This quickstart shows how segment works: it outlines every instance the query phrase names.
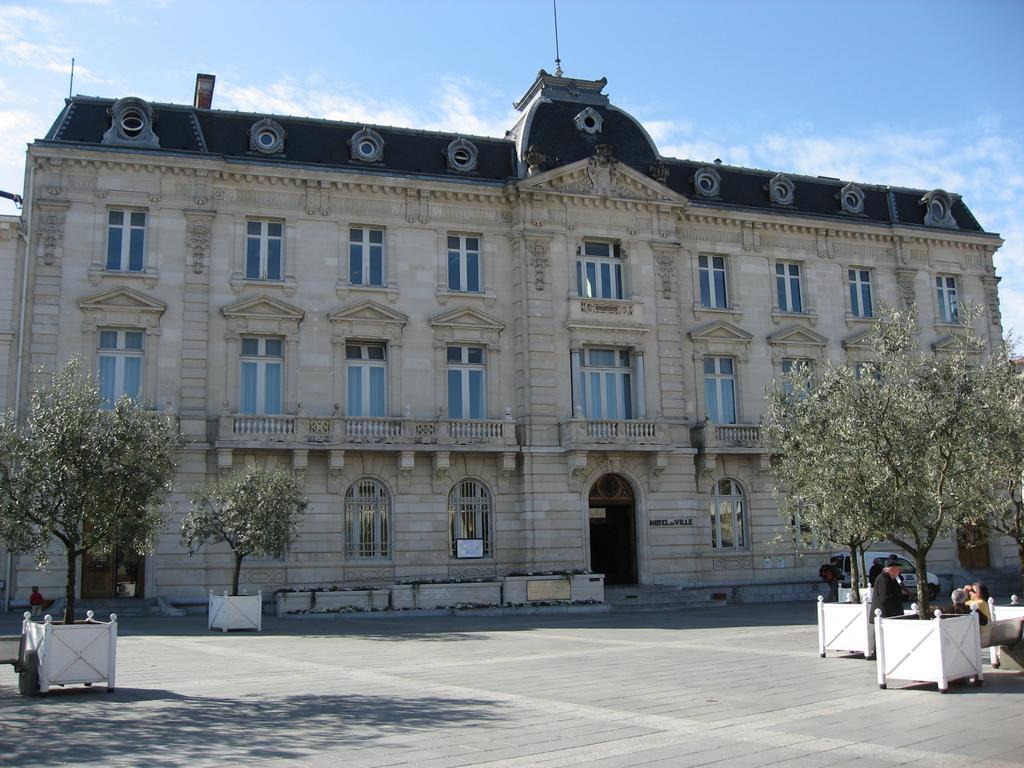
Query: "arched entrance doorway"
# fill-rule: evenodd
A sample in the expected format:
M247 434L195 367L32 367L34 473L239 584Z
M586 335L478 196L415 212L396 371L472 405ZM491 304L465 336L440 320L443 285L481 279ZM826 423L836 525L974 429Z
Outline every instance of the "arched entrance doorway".
M637 584L636 532L635 525L635 498L630 484L619 475L609 474L598 479L592 487L589 496L589 519L591 570L597 573L605 573L605 584Z

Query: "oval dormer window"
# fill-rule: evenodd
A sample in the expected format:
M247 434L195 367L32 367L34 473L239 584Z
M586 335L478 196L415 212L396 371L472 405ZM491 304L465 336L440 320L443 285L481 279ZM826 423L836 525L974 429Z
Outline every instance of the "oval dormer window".
M350 139L351 155L352 159L363 162L379 162L383 159L384 142L381 136L375 131L367 127L363 127Z
M477 170L478 152L474 144L460 137L450 143L445 151L448 168L463 173L467 173Z
M773 177L769 183L768 188L770 199L773 203L780 205L792 205L794 201L794 193L795 189L792 180L780 173Z
M855 183L851 182L842 188L839 194L841 208L844 212L856 215L862 214L864 209L865 194Z
M125 145L159 147L159 140L154 131L155 118L151 105L144 100L136 97L125 97L114 102L109 111L110 126L103 136L101 143L111 145Z
M285 133L281 125L267 117L255 123L250 129L250 149L266 154L278 153L284 150Z
M705 166L698 169L695 173L693 179L694 187L697 193L705 197L717 197L720 192L720 176L716 170L709 166Z
M958 225L952 214L953 196L940 188L927 193L921 198L920 202L925 208L924 225L929 226L934 226L957 229Z
M587 107L575 116L574 121L577 130L592 135L602 132L603 118L600 113L591 107Z

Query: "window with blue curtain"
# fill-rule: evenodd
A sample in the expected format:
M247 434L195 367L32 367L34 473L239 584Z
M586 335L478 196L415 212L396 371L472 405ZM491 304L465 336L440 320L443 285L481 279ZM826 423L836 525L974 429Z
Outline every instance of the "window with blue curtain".
M580 404L587 419L627 420L634 418L634 396L632 379L633 375L631 355L628 350L588 348L582 351L582 366L583 392Z
M447 240L448 260L448 290L456 292L482 292L482 286L480 264L480 240L478 236L460 235L448 235Z
M274 415L283 413L283 341L277 338L243 337L241 341L239 413L248 414Z
M726 357L705 357L703 362L704 374L706 415L713 423L728 424L736 423L734 362L732 358Z
M386 383L387 375L386 349L384 344L346 344L347 377L346 412L348 416L357 416L380 417L386 416Z
M143 332L131 330L100 330L97 359L98 382L101 394L104 399L104 407L112 408L115 402L122 397L137 400L142 397L143 346Z
M106 267L108 271L125 271L140 272L144 270L146 211L110 210L108 214Z
M447 351L447 361L448 417L452 419L486 419L486 373L484 361L484 352L482 347L448 346Z

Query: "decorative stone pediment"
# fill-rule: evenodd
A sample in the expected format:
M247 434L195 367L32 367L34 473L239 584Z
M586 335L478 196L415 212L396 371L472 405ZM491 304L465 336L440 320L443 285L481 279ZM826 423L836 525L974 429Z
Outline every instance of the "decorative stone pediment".
M389 340L394 342L401 338L403 329L409 320L407 316L371 300L366 300L338 310L326 316L332 325L332 336L335 342L343 343L347 339L356 338Z
M299 325L304 318L305 312L292 305L269 296L262 295L249 298L223 308L221 312L228 321L229 332L244 333L282 334L288 336L297 334Z
M158 327L162 315L167 308L166 303L130 288L121 286L117 286L83 298L79 302L79 306L85 316L85 325L87 329L94 329L99 326L108 325L153 329Z
M720 320L705 325L690 331L688 335L695 346L694 357L698 358L708 355L727 355L745 358L753 335L726 321Z
M589 158L528 177L519 183L519 188L524 191L545 192L599 197L613 199L662 204L676 204L683 207L689 205L687 199L651 178L616 160L604 151Z
M849 350L853 349L865 351L871 351L871 340L872 328L866 328L843 339L842 344L843 348Z
M824 359L827 339L814 331L801 326L793 326L768 335L767 340L772 350L773 361L777 364L784 358Z
M959 352L965 340L963 337L956 333L942 335L937 341L931 343L931 348L936 355L941 355ZM975 364L981 356L983 350L980 344L976 341L973 347L969 347L967 351L967 357Z
M486 313L471 307L458 307L431 318L430 323L434 330L436 343L446 343L450 341L495 345L505 325L502 321Z

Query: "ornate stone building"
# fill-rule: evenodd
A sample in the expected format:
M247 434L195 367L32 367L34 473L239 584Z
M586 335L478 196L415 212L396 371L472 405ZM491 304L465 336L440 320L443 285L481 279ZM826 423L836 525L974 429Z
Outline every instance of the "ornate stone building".
M760 433L764 389L793 363L831 359L857 363L880 302L919 306L925 343L939 350L958 325L958 306L966 297L987 305L976 329L994 345L1001 335L993 257L1002 240L983 230L958 195L939 190L915 190L662 157L641 124L608 102L604 83L540 74L517 105L522 116L504 139L211 110L212 78L199 76L194 106L79 97L69 99L47 135L30 146L24 221L30 233L27 282L23 375L83 355L110 399L126 394L176 412L185 441L168 527L150 557L85 561L81 583L84 595L197 595L229 583L230 558L215 546L188 557L176 532L193 486L249 461L287 466L302 474L310 504L300 539L283 560L246 563L249 589L299 585L389 583L400 579L499 576L515 571L586 568L607 574L608 583L738 588L741 594L779 594L815 579L820 555L805 557L777 538L782 530ZM952 574L959 555L950 543L933 567ZM12 341L0 303L0 355L11 355ZM34 578L26 561L17 576L19 594Z

